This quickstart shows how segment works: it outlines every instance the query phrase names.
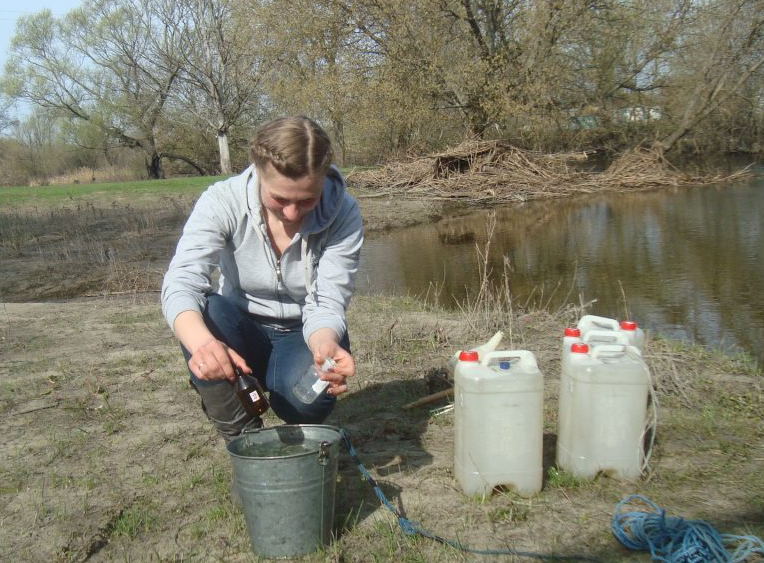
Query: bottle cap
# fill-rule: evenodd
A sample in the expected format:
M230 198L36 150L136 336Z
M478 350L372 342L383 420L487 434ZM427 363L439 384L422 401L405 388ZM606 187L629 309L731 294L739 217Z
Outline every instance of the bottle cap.
M580 337L581 333L580 329L571 327L568 327L564 329L564 336L567 337Z
M623 330L636 330L637 328L637 323L633 321L621 321L620 324L620 328Z
M500 361L499 364L499 368L502 370L509 370L511 365L512 364L508 361Z
M575 343L571 345L571 352L574 353L588 353L589 351L589 347L587 344L579 343Z
M478 352L473 350L468 351L461 351L458 357L459 361L470 362L479 362L479 357Z

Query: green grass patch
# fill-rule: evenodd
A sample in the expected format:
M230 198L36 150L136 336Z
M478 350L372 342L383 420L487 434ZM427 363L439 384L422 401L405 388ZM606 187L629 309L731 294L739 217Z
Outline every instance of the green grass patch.
M139 534L152 530L157 523L157 519L153 507L148 503L138 503L123 510L113 522L110 531L113 537L124 536L131 539L136 538Z
M60 203L92 196L102 196L107 197L148 195L146 196L192 194L198 194L211 184L224 178L223 176L211 177L197 176L177 178L124 182L62 185L27 187L23 186L0 188L0 205L6 208L18 204L38 202L51 203Z
M585 479L581 479L566 471L555 467L549 467L547 474L547 486L550 487L573 490L585 485L589 482Z

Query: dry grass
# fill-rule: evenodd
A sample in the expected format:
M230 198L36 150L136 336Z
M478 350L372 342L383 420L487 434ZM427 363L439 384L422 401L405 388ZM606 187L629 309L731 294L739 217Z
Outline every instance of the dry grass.
M53 299L109 293L125 293L157 290L178 232L188 212L187 206L172 198L164 198L151 206L136 206L118 203L95 205L88 202L47 209L34 208L19 210L10 209L0 212L0 257L4 262L6 276L0 282L0 295L4 301L20 301L32 299Z
M520 149L501 141L467 141L450 150L441 153L389 164L377 169L352 172L348 174L348 182L355 187L368 192L364 197L377 197L394 194L401 197L461 201L474 205L520 202L541 199L562 197L580 193L650 189L668 186L688 185L736 180L748 174L746 169L727 176L699 177L685 174L669 163L661 152L654 149L636 149L623 154L604 173L586 172L571 163L589 158L585 153L542 154Z
M141 174L133 168L125 167L111 166L109 167L100 167L96 169L87 167L81 167L58 176L42 179L34 179L30 181L29 186L82 184L120 182L138 180L142 178Z

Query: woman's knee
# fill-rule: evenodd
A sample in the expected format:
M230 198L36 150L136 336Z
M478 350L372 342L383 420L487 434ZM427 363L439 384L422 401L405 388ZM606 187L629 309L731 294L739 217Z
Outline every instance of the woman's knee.
M213 424L220 436L227 442L239 435L245 428L254 426L258 427L262 425L262 421L257 417L250 416L244 409L231 384L226 381L211 382L194 380L192 375L191 383L200 396L202 408L207 417Z

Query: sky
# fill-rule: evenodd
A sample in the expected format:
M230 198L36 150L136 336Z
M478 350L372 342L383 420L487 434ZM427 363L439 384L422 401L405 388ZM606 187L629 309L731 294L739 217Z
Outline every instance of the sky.
M14 34L16 21L19 17L36 13L44 9L50 9L55 17L60 17L81 4L82 0L0 0L0 73L4 68L11 40Z

